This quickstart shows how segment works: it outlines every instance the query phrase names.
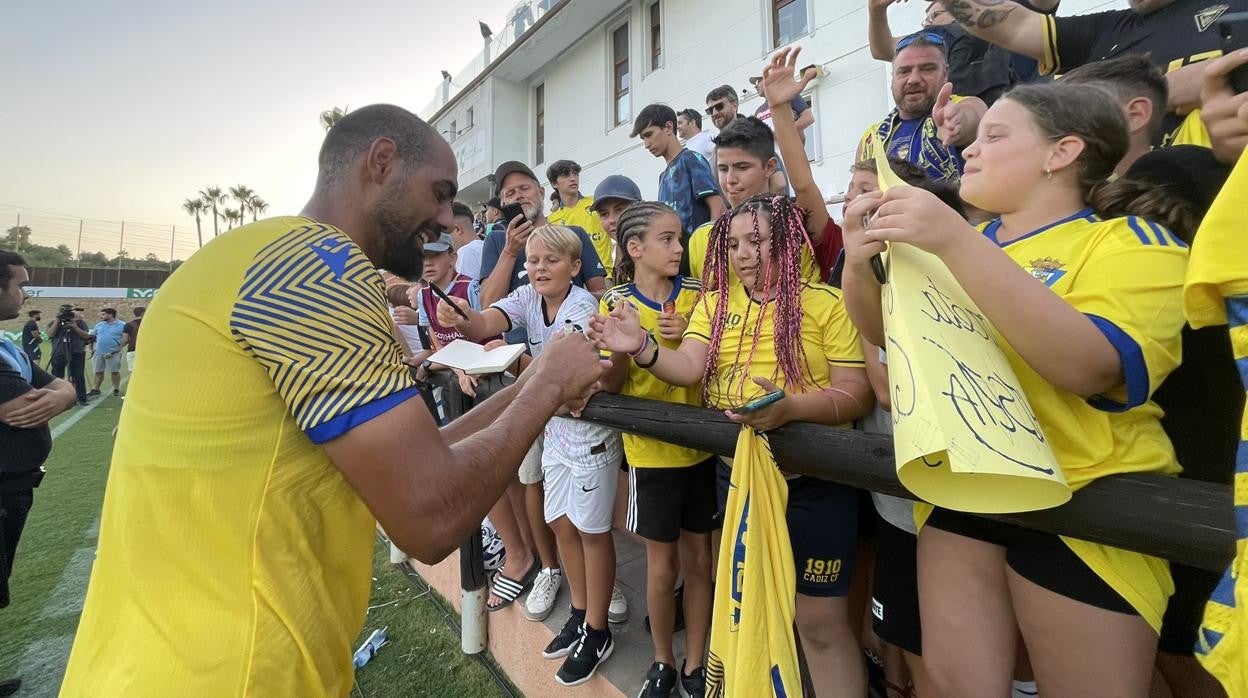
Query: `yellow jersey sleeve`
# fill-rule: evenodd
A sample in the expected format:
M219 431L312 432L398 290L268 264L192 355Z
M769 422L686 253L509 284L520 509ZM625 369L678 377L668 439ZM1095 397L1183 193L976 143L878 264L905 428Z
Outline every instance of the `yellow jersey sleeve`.
M708 222L698 227L689 238L687 245L687 251L691 276L699 280L703 278L710 234L714 223Z
M1168 374L1179 365L1181 356L1182 300L1181 291L1187 267L1188 251L1186 245L1165 227L1144 218L1131 216L1104 222L1110 228L1100 243L1090 250L1065 298L1075 308L1090 318L1112 344L1121 357L1125 386L1107 395L1092 396L1088 404L1105 411L1117 412L1143 405Z
M693 306L688 325L684 334L685 339L691 338L709 345L711 338L711 316L718 302L718 292L705 292Z
M1248 258L1248 235L1244 234L1243 203L1248 195L1248 157L1242 155L1201 224L1194 243L1184 289L1186 317L1193 327L1197 328L1228 323L1224 301L1227 297L1248 295L1248 274L1245 269Z
M401 362L401 352L392 333L381 277L356 245L341 232L331 229L313 236L284 236L260 251L246 271L228 322L234 340L264 367L278 393L299 426L315 444L324 443L385 412L416 394L416 387L406 367Z
M820 324L822 349L829 363L835 366L853 368L866 368L859 332L850 319L841 298L839 289L822 284L813 283L807 285L807 291L803 296L803 302L808 308L808 316L818 318Z

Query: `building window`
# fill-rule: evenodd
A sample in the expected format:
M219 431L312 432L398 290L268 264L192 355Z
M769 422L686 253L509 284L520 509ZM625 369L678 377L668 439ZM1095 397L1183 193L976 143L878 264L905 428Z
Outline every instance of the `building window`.
M628 24L625 23L611 31L613 100L614 106L614 125L619 125L631 119L630 91L631 83L629 60L629 41Z
M649 5L648 11L649 15L650 37L650 70L656 70L662 67L662 44L661 21L661 10L660 1L657 0Z
M535 89L534 97L535 105L535 163L540 163L544 162L544 84L539 84Z
M454 142L457 138L458 134L456 121L451 121L449 126L448 137L448 142Z
M466 119L465 130L475 125L474 111L474 107L468 107L466 115Z
M779 47L790 43L799 37L809 32L809 23L808 0L770 0L772 7L772 21L774 46Z

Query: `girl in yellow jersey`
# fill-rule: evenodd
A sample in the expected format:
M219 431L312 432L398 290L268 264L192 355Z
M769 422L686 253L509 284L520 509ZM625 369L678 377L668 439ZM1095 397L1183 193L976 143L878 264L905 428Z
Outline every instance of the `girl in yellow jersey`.
M696 305L682 342L675 348L660 343L645 331L633 306L619 303L608 316L597 316L592 324L601 348L630 354L637 364L669 384L688 386L702 383L703 403L725 411L731 420L765 431L795 420L841 426L869 412L872 402L857 331L850 322L837 288L802 280L800 249L808 243L800 209L783 197L767 194L751 198L718 220L708 242L707 271L714 284ZM796 624L814 684L820 695L864 695L866 688L861 651L852 630L846 597L857 541L857 490L801 475L790 478L786 512L797 577ZM776 403L745 415L735 410L748 402L781 388L786 395ZM720 503L727 499L727 469L719 474Z
M1110 217L1122 211L1170 210L1161 194L1122 198L1133 182L1105 182L1129 145L1123 112L1107 94L1093 86L1057 84L1017 88L993 105L980 124L977 140L967 150L961 195L969 204L1001 214L977 231L926 191L911 187L860 196L847 211L846 297L853 318L870 342L883 342L879 287L870 270L870 257L884 250L884 242L911 244L938 255L998 330L1005 351L1072 489L1110 474L1132 472L1177 473L1178 463L1149 396L1179 362L1186 245L1163 225L1141 216ZM1142 554L1038 532L951 511L921 506L918 557L923 659L941 695L996 698L1009 693L1017 640L1021 630L1043 696L1148 696L1160 624L1172 586L1166 562ZM865 231L860 222L871 212L875 214Z
M715 460L708 454L653 439L624 434L624 447L629 466L628 529L645 539L647 560L647 602L655 655L640 696L667 696L677 685L676 662L672 644L676 611L674 593L678 575L684 573L685 661L678 678L687 695L705 684L703 665L711 613L710 533L716 526ZM637 202L628 206L616 223L617 260L614 269L619 285L606 292L599 306L604 316L623 303L637 312L641 326L663 347L674 350L679 345L702 288L696 280L678 275L682 256L680 220L675 211L660 202ZM627 354L615 353L611 369L603 380L605 390L632 396L698 406L699 387L670 385L632 362Z

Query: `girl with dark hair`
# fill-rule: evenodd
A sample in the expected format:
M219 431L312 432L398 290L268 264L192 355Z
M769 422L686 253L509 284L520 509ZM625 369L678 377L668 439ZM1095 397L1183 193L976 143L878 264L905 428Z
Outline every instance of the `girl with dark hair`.
M642 327L635 308L620 303L607 316L597 316L591 325L600 348L627 354L661 380L674 385L691 386L701 382L704 403L724 411L730 420L765 432L795 420L842 426L867 413L872 403L857 331L849 320L837 289L802 280L799 251L809 243L800 210L783 196L768 194L750 198L716 223L708 243L707 271L715 286L704 290L678 348L661 345ZM861 651L855 639L846 599L857 540L857 492L851 488L803 476L790 476L786 514L797 572L796 624L814 685L822 695L863 695L866 689ZM745 403L783 388L783 398L756 411L740 411ZM731 465L723 464L718 473L720 508L726 500Z
M655 654L640 696L667 696L677 686L678 676L672 641L677 613L675 592L678 576L684 575L685 660L678 677L685 695L701 695L712 602L710 534L716 527L715 476L716 461L708 454L653 439L625 434L622 439L629 466L628 529L645 540L647 605ZM610 314L617 306L630 305L642 327L662 348L674 351L679 346L700 293L700 284L694 279L678 275L683 254L680 218L673 209L655 201L629 204L616 223L616 280L623 283L606 292L600 304L600 314ZM690 405L700 404L698 386L673 386L639 365L634 365L627 353L616 353L603 380L603 390L638 397Z
M997 329L1002 346L1071 488L1078 489L1106 475L1130 472L1176 473L1179 467L1150 394L1179 363L1186 246L1170 229L1144 216L1176 210L1160 197L1121 196L1132 184L1106 181L1129 146L1123 111L1096 86L1056 84L1018 87L993 105L980 124L977 139L967 150L960 194L969 204L1001 215L976 230L929 193L913 186L862 195L847 210L845 292L851 316L870 342L884 342L879 285L871 273L869 258L885 250L884 243L911 244L938 256ZM1165 560L920 504L918 558L923 659L941 695L998 697L1009 693L1016 648L1021 631L1042 694L1060 696L1148 696L1161 619L1173 587Z

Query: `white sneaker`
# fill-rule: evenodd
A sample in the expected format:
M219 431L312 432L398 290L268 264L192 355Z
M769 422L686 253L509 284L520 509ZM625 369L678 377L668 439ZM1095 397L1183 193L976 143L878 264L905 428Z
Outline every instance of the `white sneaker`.
M622 623L626 621L628 617L628 607L627 600L617 584L613 586L612 595L608 610L608 621L612 623Z
M543 568L535 578L532 588L523 606L523 613L526 618L532 621L543 621L549 616L555 604L556 598L562 584L563 576L561 569Z

